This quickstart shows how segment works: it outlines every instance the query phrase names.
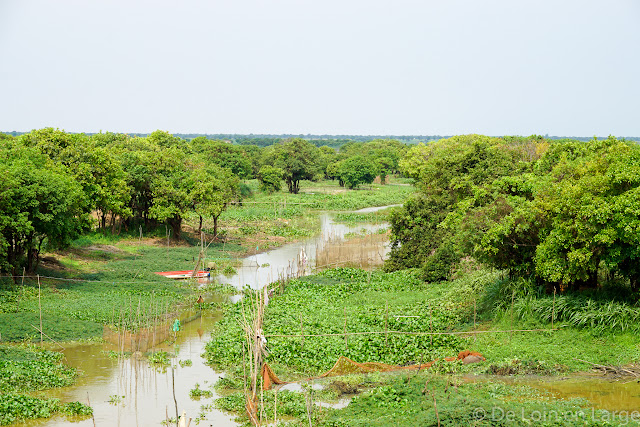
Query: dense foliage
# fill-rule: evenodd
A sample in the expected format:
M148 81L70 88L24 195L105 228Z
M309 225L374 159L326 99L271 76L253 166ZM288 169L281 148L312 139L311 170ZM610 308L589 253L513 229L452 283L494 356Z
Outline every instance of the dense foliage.
M218 220L229 205L247 195L241 180L259 178L263 192L279 191L283 179L290 193L298 194L301 181L337 177L341 184L354 188L361 183L371 183L377 174L383 177L398 170L398 161L406 146L395 140L377 140L365 142L348 142L338 150L315 141L311 142L301 138L277 139L275 144L262 148L257 145L232 144L230 140L214 140L201 136L187 140L160 130L141 136L112 133L75 134L52 128L43 128L14 137L2 133L0 148L0 212L5 216L0 219L0 270L19 275L24 267L29 273L37 267L41 252L63 248L83 231L95 227L116 234L124 230L137 231L140 226L147 231L163 224L171 228L171 237L180 238L184 220L194 215L200 218L198 232L202 229L204 220L212 219L214 236L218 234ZM98 220L92 224L91 215Z
M265 312L264 323L264 334L296 335L302 329L305 334L337 334L303 339L296 337L271 337L268 342L270 354L266 362L311 375L317 375L331 368L341 354L359 362L380 362L390 364L426 361L458 353L464 345L460 339L451 335L407 335L378 333L386 330L410 332L449 331L466 322L469 314L469 302L463 299L466 287L460 287L453 293L434 299L434 290L420 280L416 271L406 271L393 273L369 272L357 269L341 268L326 271L317 276L311 276L289 282L284 292L271 300ZM235 366L242 357L243 333L238 322L244 306L238 302L216 326L212 340L207 344L206 357L210 364L217 367ZM346 344L342 334L346 328L348 332L379 332L375 334L347 336ZM483 278L477 283L486 283Z
M426 278L432 280L446 279L458 268L460 260L472 259L509 272L514 277L532 278L550 287L557 286L559 290L592 287L606 283L622 282L638 290L640 247L640 149L639 145L612 138L582 142L569 140L549 141L541 137L519 138L494 138L476 135L468 135L442 140L427 146L419 145L411 149L401 163L402 169L416 180L419 193L392 216L393 248L388 269L422 266Z

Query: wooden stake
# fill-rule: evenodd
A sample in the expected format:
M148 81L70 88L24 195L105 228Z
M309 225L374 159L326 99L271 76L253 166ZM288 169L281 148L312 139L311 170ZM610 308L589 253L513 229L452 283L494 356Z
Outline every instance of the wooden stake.
M438 427L442 426L441 425L439 416L437 408L436 400L435 395L435 390L436 389L432 390L432 394L434 405L435 414L437 419Z
M92 419L94 427L96 426L95 419L95 417L92 410ZM87 394L87 398L89 408L91 405L88 391Z
M551 329L553 329L554 325L555 311L555 307L556 291L556 287L554 286L553 300L552 313L551 325Z
M303 326L303 322L302 313L300 316L300 324L302 340L301 346L301 350L303 349L305 341Z
M172 376L172 381L173 397L175 406L176 416L176 427L178 427L178 422L179 418L178 411L178 407L175 392L174 370L173 364L171 368Z
M476 342L477 334L475 333L476 327L476 313L477 311L476 300L474 297L474 342Z
M385 347L387 347L388 343L388 300L386 300L385 307Z
M348 350L348 346L347 335L346 336L347 328L346 330L347 324L346 307L344 309L344 335L345 345L345 349Z
M39 308L40 327L41 343L41 347L43 343L43 328L42 319L41 298L41 289L40 278L39 273L37 276L39 292L38 296Z

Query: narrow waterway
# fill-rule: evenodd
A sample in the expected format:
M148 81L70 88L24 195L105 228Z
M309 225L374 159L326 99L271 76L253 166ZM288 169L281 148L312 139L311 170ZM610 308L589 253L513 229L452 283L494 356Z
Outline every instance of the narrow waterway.
M155 347L155 351L166 351L173 355L171 361L174 371L149 364L144 357L113 358L118 346L109 343L79 344L63 350L67 364L80 370L82 374L74 386L48 391L47 396L56 397L64 401L78 401L91 404L94 410L94 419L79 420L58 416L47 419L35 420L22 424L31 427L53 427L74 425L80 427L94 426L104 427L159 426L167 417L176 419L176 405L180 415L184 410L188 417L195 419L204 414L198 426L236 426L233 416L211 408L217 395L210 387L221 375L205 365L202 356L213 325L219 320L220 314L205 312L201 317L184 325L173 344L164 343ZM260 288L284 275L290 277L308 273L318 265L321 258L325 264L340 265L344 263L366 266L380 264L388 252L386 236L377 232L386 229L387 224L361 224L349 226L335 222L330 214L320 214L321 234L305 241L287 245L262 253L258 253L245 258L236 275L232 277L220 276L215 280L241 288L246 284L254 288ZM211 397L193 401L188 394L197 385L214 393ZM347 234L364 234L352 240L358 243L351 246L344 241ZM365 213L383 208L375 208L356 212Z
M372 265L380 265L389 251L387 236L375 239L377 233L388 228L388 223L371 224L367 223L351 226L335 222L331 214L325 213L320 214L321 231L320 235L295 243L289 244L264 252L259 252L243 259L241 265L234 276L228 277L221 275L215 279L220 283L229 284L239 289L248 285L256 290L282 277L292 277L307 274L317 267L327 267L340 266L349 264L366 267ZM345 241L346 235L362 234L361 240L355 239L356 245L348 245ZM386 207L368 208L356 211L354 213L368 213L387 208ZM335 262L321 263L329 255L328 259Z

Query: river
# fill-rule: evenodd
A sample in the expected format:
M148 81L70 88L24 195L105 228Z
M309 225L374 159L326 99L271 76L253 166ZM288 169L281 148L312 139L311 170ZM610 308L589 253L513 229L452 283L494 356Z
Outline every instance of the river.
M195 420L202 413L201 406L212 405L217 396L214 392L212 397L193 401L189 396L189 391L199 384L201 389L209 390L221 375L205 365L202 356L212 327L220 318L220 314L205 311L203 316L185 325L178 335L175 344L161 344L154 349L173 353L172 363L174 371L169 368L164 371L141 357L117 358L109 357L109 350L117 350L115 345L109 343L79 344L67 347L63 351L67 365L80 369L82 373L76 384L70 387L48 390L45 395L67 401L89 402L94 410L94 418L80 420L57 416L47 419L34 420L21 424L31 427L69 426L72 420L77 427L105 426L159 426L167 417L176 418L176 403L180 415L184 411ZM322 258L324 265L338 265L347 261L355 265L379 265L388 252L386 235L380 233L388 224L363 224L348 226L335 222L330 214L320 214L321 231L318 236L244 258L237 274L231 277L219 276L216 280L241 288L246 284L256 289L278 279L280 275L294 276L308 273L316 268L316 262ZM205 416L198 425L211 426L237 426L231 415L214 409L205 411ZM343 239L349 233L370 233L366 236L353 239L358 244L351 245ZM384 208L370 208L356 213L365 213ZM300 262L301 249L304 249L306 261ZM220 296L213 295L213 300L221 300ZM191 360L191 367L184 363Z

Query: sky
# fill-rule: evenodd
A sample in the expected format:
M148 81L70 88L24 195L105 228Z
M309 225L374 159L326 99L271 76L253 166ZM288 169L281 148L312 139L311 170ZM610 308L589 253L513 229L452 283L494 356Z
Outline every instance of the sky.
M49 126L72 132L149 132L160 129L175 133L406 135L447 135L476 133L489 135L640 136L640 0L631 0L249 0L152 0L0 0L0 131L26 131Z

